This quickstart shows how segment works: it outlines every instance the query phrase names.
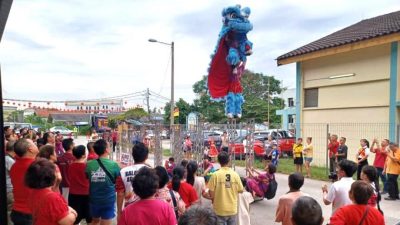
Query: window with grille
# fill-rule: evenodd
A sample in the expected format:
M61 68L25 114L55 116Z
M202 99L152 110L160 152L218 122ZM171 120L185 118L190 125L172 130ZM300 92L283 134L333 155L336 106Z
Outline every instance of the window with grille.
M304 106L305 108L310 107L318 107L318 88L315 88L311 89L305 89L304 92Z
M294 107L294 102L293 98L288 98L288 107Z

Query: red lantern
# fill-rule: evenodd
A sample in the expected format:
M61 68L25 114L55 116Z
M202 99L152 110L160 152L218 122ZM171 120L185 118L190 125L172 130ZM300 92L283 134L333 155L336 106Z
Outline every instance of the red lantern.
M11 104L15 105L17 103L14 102Z
M50 105L50 102L47 102L47 105Z
M26 104L23 104L24 107L26 107Z
M18 106L21 106L20 102L19 104L18 102Z

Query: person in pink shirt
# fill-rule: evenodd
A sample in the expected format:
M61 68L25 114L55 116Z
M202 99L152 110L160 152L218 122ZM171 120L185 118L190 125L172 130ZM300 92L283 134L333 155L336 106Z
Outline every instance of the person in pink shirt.
M155 195L159 186L159 178L154 170L146 167L142 167L135 176L132 181L132 184L135 194L139 196L140 200L127 206L121 214L120 219L119 217L118 225L149 225L147 224L156 225L176 225L177 223L174 210L172 208L169 204L163 201L155 199Z
M289 176L289 186L290 190L284 195L280 197L278 205L276 212L276 217L275 222L278 222L283 224L284 225L292 225L292 208L293 204L299 197L303 196L307 196L308 195L300 191L300 188L303 186L304 182L304 176L300 173L294 173Z
M386 174L383 173L383 171L385 163L387 156L387 149L389 144L389 140L388 139L384 139L382 140L380 146L378 140L375 138L372 142L370 149L371 153L375 153L375 159L373 165L376 169L379 176L380 177L383 184L383 190L382 194L384 194L388 193L387 179ZM378 181L377 179L379 186L379 178ZM376 144L376 149L375 147Z

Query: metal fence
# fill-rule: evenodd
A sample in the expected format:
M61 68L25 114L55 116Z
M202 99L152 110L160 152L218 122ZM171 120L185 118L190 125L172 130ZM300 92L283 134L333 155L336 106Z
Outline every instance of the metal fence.
M255 125L253 120L240 121L231 120L226 124L221 124L199 123L189 127L180 124L174 125L173 130L172 140L166 139L161 134L163 130L168 131L170 130L168 126L163 126L160 122L145 126L133 126L126 124L121 124L118 129L119 134L119 138L116 156L119 160L123 161L129 164L132 162L131 150L135 141L143 141L151 130L151 139L149 143L149 149L154 155L155 161L154 165L163 165L162 159L163 151L170 151L176 163L180 163L185 157L184 152L184 140L189 133L193 146L191 153L193 159L199 162L202 160L204 153L208 150L206 141L204 136L204 132L216 131L221 133L225 130L228 134L230 145L229 147L232 159L232 167L234 168L236 164L236 159L240 160L245 159L248 166L252 166L254 162L254 154L251 150L253 149L254 141L252 135L255 130ZM335 134L339 137L346 137L348 149L348 159L355 160L356 153L360 146L360 139L366 139L371 142L374 138L381 140L389 137L389 124L381 123L332 123L328 124L314 123L301 124L301 129L297 132L305 141L306 137L312 137L312 142L314 147L313 164L322 167L327 167L328 163L328 153L327 148L329 135ZM250 154L236 156L234 149L236 137L247 135L251 135L245 147ZM396 125L396 133L397 143L400 138L400 125ZM279 130L282 126L279 124L274 124L269 127ZM374 157L372 154L368 162L373 163ZM170 149L170 141L172 141L172 149Z

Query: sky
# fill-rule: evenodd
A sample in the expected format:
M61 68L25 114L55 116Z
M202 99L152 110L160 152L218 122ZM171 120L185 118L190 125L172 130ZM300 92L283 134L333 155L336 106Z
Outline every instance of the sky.
M20 0L14 1L0 46L0 56L3 91L4 98L40 100L77 100L107 97L142 91L147 88L156 93L169 98L171 85L170 58L171 46L148 42L149 37L166 43L175 42L175 100L182 98L190 103L196 98L191 86L205 75L213 52L221 26L221 12L224 7L238 4L250 7L252 12L249 18L255 28L248 34L248 39L253 42L253 55L248 58L246 67L252 71L274 76L283 82L283 86L290 88L295 87L295 64L277 66L275 59L281 55L336 31L365 19L400 10L400 1L396 0L337 0L333 1L295 0L224 1L200 0L185 1L177 0L120 0L116 1L102 0L65 0L61 1L49 0ZM143 95L128 100L135 104L143 104ZM165 100L153 98L151 105L157 106L164 105Z

